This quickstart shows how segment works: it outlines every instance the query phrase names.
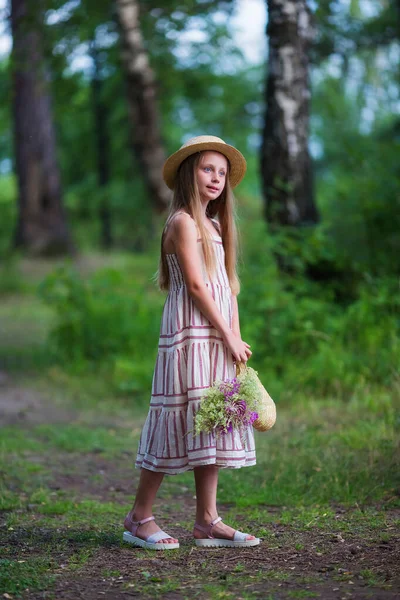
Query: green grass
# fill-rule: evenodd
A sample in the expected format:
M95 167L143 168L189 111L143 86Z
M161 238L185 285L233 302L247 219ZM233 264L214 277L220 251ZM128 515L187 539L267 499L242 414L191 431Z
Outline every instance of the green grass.
M113 456L128 448L133 447L138 440L129 429L121 429L85 426L71 423L71 424L54 426L50 425L41 425L35 428L34 432L46 447L50 446L57 450L82 453L94 452L101 453L106 456Z
M70 453L76 452L81 453L95 452L110 457L117 453L133 447L138 440L137 429L108 427L84 425L78 423L60 424L55 426L51 424L43 424L31 427L27 430L16 426L10 426L2 428L2 437L0 443L0 456L4 454L8 456L19 456L25 453L43 452L50 447L54 450L58 450Z
M221 472L220 483L221 500L228 502L234 500L235 504L241 507L258 505L312 505L316 503L327 505L333 502L365 504L381 500L397 504L396 489L400 482L399 477L400 470L396 416L399 405L399 391L394 390L390 404L386 390L365 391L345 403L331 400L298 398L296 405L282 408L278 405L278 419L274 428L269 432L257 435L257 465L256 469L229 470Z
M238 470L222 470L220 476L220 501L240 508L272 505L304 508L295 518L304 526L318 526L331 516L330 504L334 502L361 506L379 501L389 505L398 505L396 490L399 484L398 443L395 420L396 407L394 401L390 409L386 403L386 393L381 391L382 403L379 410L380 395L377 391L374 395L375 411L371 410L369 394L365 394L365 402L359 397L348 402L334 405L331 401L311 400L300 402L294 407L278 407L278 420L274 429L264 434L257 434L257 467ZM0 444L0 463L5 470L7 462L14 465L10 476L14 479L29 480L29 470L40 482L41 476L45 477L45 467L40 463L31 462L30 456L51 451L71 454L96 453L110 460L117 460L121 453L131 451L133 461L141 427L96 426L86 422L84 417L74 422L31 426L28 430L13 426L3 428ZM169 478L168 488L172 495L181 487L192 488L193 473L187 473L177 478ZM282 521L287 518L283 510Z
M366 583L367 585L372 587L376 586L380 586L384 584L385 578L380 575L376 574L372 569L362 569L359 574Z
M21 597L26 590L32 591L36 591L48 589L53 584L55 577L50 571L57 565L51 558L38 557L40 558L31 558L28 560L0 560L0 592L11 594L17 597Z
M93 554L93 548L82 548L77 552L72 555L69 559L68 566L71 571L79 571L82 567L82 566L86 564Z

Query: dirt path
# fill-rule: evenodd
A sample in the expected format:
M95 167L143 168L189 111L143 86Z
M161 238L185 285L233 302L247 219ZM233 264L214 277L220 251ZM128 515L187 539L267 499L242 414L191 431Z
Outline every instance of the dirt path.
M1 426L12 425L31 425L43 423L47 423L68 422L77 416L77 412L70 409L64 410L53 403L41 393L34 389L25 387L14 382L8 374L4 371L0 371L0 422Z
M186 598L261 599L320 598L328 600L379 600L399 598L399 574L400 556L398 527L400 510L385 511L385 531L361 522L359 515L354 520L355 509L337 507L335 517L337 527L324 528L315 523L300 526L295 521L288 523L283 520L281 507L258 506L256 513L227 506L220 506L220 514L234 514L239 522L245 522L248 530L257 531L264 515L270 516L260 547L241 550L204 550L193 547L190 530L195 506L193 490L181 485L178 479L169 483L154 512L164 515L162 524L180 538L181 550L168 553L151 553L123 545L121 541L122 527L117 515L122 516L134 490L137 474L133 469L134 452L126 449L113 459L100 450L85 453L63 452L58 449L46 453L28 450L23 453L24 459L39 468L45 467L40 485L50 497L60 491L79 508L93 501L100 507L110 505L111 515L88 512L86 521L75 521L71 513L45 507L38 496L32 502L11 476L10 480L22 499L17 506L1 511L1 550L3 559L24 566L29 563L41 565L48 561L43 582L32 584L33 574L20 591L23 598L66 600L86 599L159 598L182 600ZM0 389L0 422L26 431L40 423L52 424L69 422L77 417L74 410L56 407L38 391L18 386L4 374ZM3 598L18 598L18 591L4 591Z

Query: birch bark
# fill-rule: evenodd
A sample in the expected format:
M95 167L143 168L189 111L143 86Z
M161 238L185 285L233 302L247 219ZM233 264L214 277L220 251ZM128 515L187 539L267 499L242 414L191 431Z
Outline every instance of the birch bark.
M162 178L162 169L165 158L161 137L159 122L159 115L156 98L156 83L154 73L149 62L140 27L139 10L139 2L135 0L116 0L117 15L120 27L122 46L121 58L127 81L127 91L132 134L132 145L137 159L141 167L151 201L156 211L163 211L169 203L170 193Z
M266 217L269 222L284 225L312 224L318 222L318 213L314 202L311 159L308 146L310 90L308 52L313 33L310 14L306 0L267 0L268 10L268 22L267 31L269 46L269 58L267 84L265 93L266 105L266 114L261 154L261 171Z

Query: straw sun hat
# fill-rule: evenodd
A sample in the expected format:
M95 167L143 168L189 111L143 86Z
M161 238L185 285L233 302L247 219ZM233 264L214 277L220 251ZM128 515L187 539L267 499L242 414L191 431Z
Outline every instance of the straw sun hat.
M219 152L225 156L228 160L230 165L229 172L229 178L231 187L237 186L244 177L247 167L245 158L237 149L232 146L227 144L220 138L208 135L204 135L189 139L178 151L174 153L166 160L163 170L163 177L165 182L170 189L174 188L175 181L178 170L182 162L191 155L203 151L214 151Z

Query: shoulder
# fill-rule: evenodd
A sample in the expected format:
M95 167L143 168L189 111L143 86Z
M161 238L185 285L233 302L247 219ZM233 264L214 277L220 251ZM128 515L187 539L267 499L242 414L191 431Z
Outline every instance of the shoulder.
M174 234L178 237L186 239L195 237L197 240L197 228L196 224L194 220L188 213L184 212L180 212L175 215L172 222L172 226Z

